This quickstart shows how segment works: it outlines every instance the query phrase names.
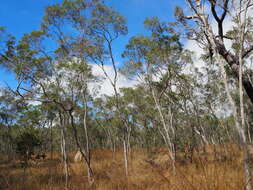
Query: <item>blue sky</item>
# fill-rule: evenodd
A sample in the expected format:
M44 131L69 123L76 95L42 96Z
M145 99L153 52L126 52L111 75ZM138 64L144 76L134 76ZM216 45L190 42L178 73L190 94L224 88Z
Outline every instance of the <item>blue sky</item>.
M155 16L159 17L162 21L173 21L174 19L173 12L176 5L182 4L183 0L106 0L105 2L116 10L120 13L126 18L129 32L128 35L117 40L114 46L114 50L116 54L118 61L122 52L130 37L138 34L142 34L146 32L142 24L145 18ZM40 23L44 13L44 8L49 5L62 2L62 0L0 0L0 26L6 27L7 31L16 37L17 39L21 38L23 34L28 33L34 30L39 29ZM0 85L5 85L7 82L10 86L15 88L16 83L12 74L4 70L0 66Z

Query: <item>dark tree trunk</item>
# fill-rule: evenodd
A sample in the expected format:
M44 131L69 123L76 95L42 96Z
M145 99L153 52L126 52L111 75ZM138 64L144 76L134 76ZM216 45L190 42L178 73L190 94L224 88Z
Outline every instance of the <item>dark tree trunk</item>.
M235 56L225 48L224 43L224 42L217 40L216 41L217 49L219 53L226 61L229 65L235 77L239 80L239 57ZM243 73L242 76L242 80L243 86L246 92L252 103L253 103L253 86L249 78L246 73Z

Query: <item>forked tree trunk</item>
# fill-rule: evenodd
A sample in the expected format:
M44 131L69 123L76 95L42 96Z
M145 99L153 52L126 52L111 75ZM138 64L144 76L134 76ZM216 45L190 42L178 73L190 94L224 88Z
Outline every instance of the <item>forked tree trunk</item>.
M72 111L70 111L68 112L70 117L71 123L70 123L74 134L74 138L78 149L82 155L82 157L84 160L86 167L87 165L88 171L88 176L89 174L88 179L89 185L92 185L94 182L93 174L93 170L92 170L89 156L85 153L87 152L83 150L83 147L82 147L78 137L78 132L75 125L74 121L74 117L72 113Z

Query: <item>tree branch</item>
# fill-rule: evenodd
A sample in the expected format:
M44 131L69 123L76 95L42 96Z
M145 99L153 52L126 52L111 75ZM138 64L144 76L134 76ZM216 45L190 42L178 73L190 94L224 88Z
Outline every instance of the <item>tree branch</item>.
M242 58L244 58L248 56L253 50L253 45L251 46L247 49L247 50L243 52Z

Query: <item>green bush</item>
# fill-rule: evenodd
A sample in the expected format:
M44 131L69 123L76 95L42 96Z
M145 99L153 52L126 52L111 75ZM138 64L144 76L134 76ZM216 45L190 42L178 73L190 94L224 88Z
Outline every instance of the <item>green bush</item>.
M29 132L22 132L16 139L16 152L22 156L23 156L27 159L31 158L30 157L33 153L35 148L40 146L42 144L40 138L33 133Z

